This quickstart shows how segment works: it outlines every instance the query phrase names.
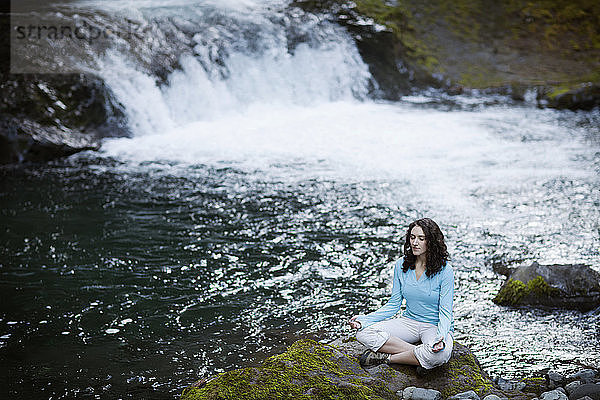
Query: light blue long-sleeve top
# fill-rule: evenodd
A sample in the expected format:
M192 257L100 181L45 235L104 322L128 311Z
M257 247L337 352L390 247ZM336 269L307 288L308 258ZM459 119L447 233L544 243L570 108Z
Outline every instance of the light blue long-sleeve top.
M395 262L392 293L387 303L372 313L358 316L357 320L361 323L361 330L375 323L394 316L400 310L403 299L406 299L406 309L402 316L418 321L430 323L437 326L437 334L433 343L444 341L449 332L454 332L453 310L454 274L451 265L447 263L440 272L429 278L424 272L418 280L414 269L410 269L406 272L402 272L403 264L402 258Z

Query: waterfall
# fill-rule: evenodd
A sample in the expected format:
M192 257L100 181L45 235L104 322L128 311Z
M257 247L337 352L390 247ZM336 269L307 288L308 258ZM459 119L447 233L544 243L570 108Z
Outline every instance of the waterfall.
M104 1L81 1L64 6L81 18L86 16L78 9L97 9L92 18L96 24L119 27L123 30L134 28L133 35L115 38L107 50L96 57L96 69L124 107L134 136L163 133L193 122L208 121L244 111L255 105L292 106L305 106L337 101L355 101L367 98L369 85L375 85L350 36L344 29L322 18L290 6L287 1L145 1L128 2Z

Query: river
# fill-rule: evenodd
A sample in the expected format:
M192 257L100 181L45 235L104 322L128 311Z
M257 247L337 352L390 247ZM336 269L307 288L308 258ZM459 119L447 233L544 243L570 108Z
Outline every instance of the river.
M352 41L341 28L305 14L282 11L284 2L178 2L160 6L146 1L114 11L110 2L65 2L56 6L66 13L74 7L97 8L117 22L124 12L160 32L169 20L203 25L189 52L179 59L180 66L158 86L149 66L139 61L145 52L116 47L97 59L99 72L123 106L130 121L131 137L105 139L100 152L87 152L43 165L25 165L0 169L0 212L2 235L0 246L0 383L10 398L173 398L195 380L224 371L254 365L304 336L325 341L350 333L343 323L349 316L375 309L388 299L393 263L399 256L405 228L414 219L427 216L437 220L446 236L455 274L455 323L457 340L471 347L489 374L517 378L550 368L565 372L599 364L600 311L585 313L562 310L499 307L491 301L504 279L492 271L491 263L585 263L600 272L600 117L597 112L554 111L490 96L447 96L431 91L393 103L374 100L368 94L373 82Z

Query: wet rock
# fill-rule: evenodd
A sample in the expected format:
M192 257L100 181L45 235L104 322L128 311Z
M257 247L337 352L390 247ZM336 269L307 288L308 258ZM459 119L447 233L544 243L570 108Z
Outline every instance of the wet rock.
M539 398L542 400L568 400L568 398L565 393L557 389L551 391L542 393L541 397Z
M448 400L480 400L480 397L475 392L471 390L471 391L462 392L448 398Z
M98 148L98 140L103 137L124 136L129 134L126 119L121 105L117 102L109 89L100 78L83 74L13 75L0 73L0 141L3 145L0 156L0 164L28 161L44 161L72 154L78 151Z
M507 277L511 275L515 268L510 266L503 262L493 262L492 265L492 270L496 273L500 275L507 276Z
M98 139L92 136L85 135L78 131L48 126L43 126L33 121L25 120L16 120L12 118L0 118L0 160L0 164L20 163L25 161L38 162L43 162L62 157L86 150L96 150L100 147Z
M513 271L496 296L493 301L500 305L537 305L575 309L585 312L600 306L600 274L593 270L588 266L580 264L574 265L541 265L535 262L528 266L520 266Z
M581 85L577 87L560 91L557 93L552 91L548 97L548 106L559 109L582 110L589 110L600 106L600 83L590 83L589 82Z
M567 377L568 380L580 380L582 384L583 383L592 383L596 377L598 373L594 370L590 369L586 369L578 372Z
M527 385L523 382L515 382L507 380L503 378L498 378L497 382L496 383L501 390L506 391L519 391L523 390L526 386Z
M555 385L553 386L556 387L563 385L565 382L565 377L561 374L555 371L549 371L547 375L547 377L551 385Z
M346 2L331 0L318 1L310 0L295 0L291 4L304 10L324 15L333 22L345 27L353 38L363 61L367 64L375 83L370 86L370 96L397 101L404 95L409 94L414 86L433 86L436 82L429 73L423 71L415 65L409 65L406 54L407 50L391 29L378 24L371 18L360 13L355 5L350 2Z
M565 389L569 397L570 396L571 396L573 391L580 386L581 386L582 382L578 380L571 382L565 386Z
M314 398L342 398L365 399L373 398L398 399L397 393L409 387L415 387L407 396L436 396L434 392L423 390L434 389L444 398L468 391L473 391L477 397L492 394L513 399L528 400L533 397L522 393L505 393L496 388L471 351L466 347L456 343L450 360L446 365L430 370L426 376L419 376L414 366L381 364L364 370L358 363L357 358L366 348L353 338L337 340L328 345L309 340L298 340L284 353L269 358L261 366L226 372L195 386L187 388L182 395L182 399L200 399L235 398L243 393L252 392L255 399L289 398L307 397Z
M587 396L593 400L600 400L600 385L596 384L586 383L588 384L583 384L573 390L569 397L570 400L576 400L581 399Z
M442 398L441 394L438 390L420 388L412 387L413 386L406 388L401 392L403 400L441 400Z

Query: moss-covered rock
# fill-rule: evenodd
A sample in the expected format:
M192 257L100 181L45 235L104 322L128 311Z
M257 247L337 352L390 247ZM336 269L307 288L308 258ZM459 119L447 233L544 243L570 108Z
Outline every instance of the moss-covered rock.
M359 366L356 360L342 353L334 347L321 344L311 340L301 340L296 342L284 353L270 357L259 367L231 371L221 374L198 387L192 387L185 389L181 396L181 400L218 399L333 399L337 398L352 399L395 399L396 395L388 389L384 383L372 377Z
M501 397L508 397L516 399L527 399L535 397L521 392L505 392L496 387L490 377L482 368L476 357L467 346L455 342L451 358L448 363L422 374L417 373L415 367L403 365L380 365L367 370L371 375L386 382L387 386L394 392L411 386L439 390L444 398L460 393L472 390L478 393L482 398L489 394L495 394ZM357 342L345 342L342 338L331 343L344 353L356 358L365 350L364 346Z
M600 79L597 83L587 82L582 84L578 84L573 87L569 86L564 86L554 87L547 97L548 105L554 108L575 110L579 109L584 110L589 110L600 106Z
M600 306L600 275L586 265L541 265L535 262L528 266L522 266L514 269L493 300L498 305L537 305L575 309L583 311L588 311Z
M456 343L449 363L421 375L417 374L415 367L399 365L391 366L384 364L364 369L357 363L357 358L366 348L354 340L339 339L327 346L310 340L301 340L295 343L284 353L267 359L261 366L228 372L184 390L181 400L202 399L397 399L396 392L410 386L435 389L441 392L444 398L469 390L474 390L482 397L489 394L525 400L535 397L521 392L504 392L495 387L471 351L460 344Z
M550 390L550 387L546 378L544 377L526 377L521 381L526 384L522 391L524 392L533 393L539 396L543 393Z
M407 89L394 81L409 77L409 87L444 86L450 94L467 92L471 89L482 89L487 92L507 94L517 101L524 100L524 92L530 89L538 91L538 105L558 108L589 109L600 105L600 95L597 88L600 84L600 32L597 28L600 3L592 0L513 0L504 2L461 0L452 1L440 0L356 0L351 2L339 0L297 0L294 4L315 12L323 11L334 16L354 34L364 59L385 95L392 98L395 88ZM363 38L380 37L387 33L386 41L374 42Z

